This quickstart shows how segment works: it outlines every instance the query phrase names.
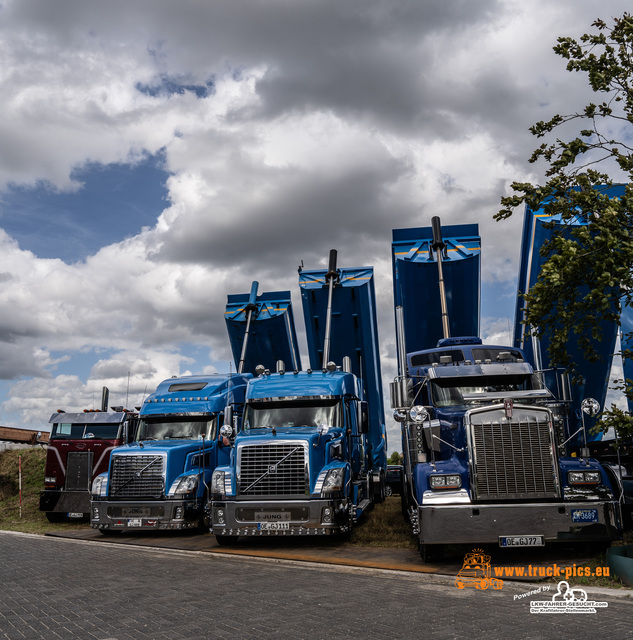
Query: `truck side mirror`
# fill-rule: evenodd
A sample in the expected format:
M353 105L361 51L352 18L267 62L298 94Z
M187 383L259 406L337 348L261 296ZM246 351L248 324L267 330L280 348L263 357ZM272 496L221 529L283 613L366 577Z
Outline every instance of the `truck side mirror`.
M220 438L228 438L232 437L233 433L233 410L232 406L226 406L224 412L224 416L223 423L220 428Z
M359 410L358 421L359 433L363 434L367 434L369 430L369 426L368 403L365 401L360 401L358 405L358 412Z

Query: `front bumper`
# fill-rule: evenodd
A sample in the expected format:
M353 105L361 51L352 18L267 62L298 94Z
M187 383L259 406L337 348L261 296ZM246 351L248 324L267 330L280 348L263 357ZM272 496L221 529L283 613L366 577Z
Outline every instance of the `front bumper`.
M112 501L99 499L90 502L90 519L91 527L98 529L120 530L159 529L191 529L199 526L203 511L203 504L201 499L140 501L142 500Z
M350 529L350 514L347 500L342 498L333 499L253 501L213 501L210 508L211 522L211 531L214 535L227 536L298 535L329 535L346 532Z
M88 490L76 490L72 491L60 489L45 489L40 492L40 497L39 510L44 512L67 513L77 513L88 514L90 510L90 502L91 496Z
M498 543L501 536L531 536L542 535L545 542L586 541L608 541L620 539L622 526L619 505L616 501L593 502L584 501L571 503L483 505L439 505L418 507L420 544ZM597 522L574 522L571 515L574 510L593 510L597 510Z

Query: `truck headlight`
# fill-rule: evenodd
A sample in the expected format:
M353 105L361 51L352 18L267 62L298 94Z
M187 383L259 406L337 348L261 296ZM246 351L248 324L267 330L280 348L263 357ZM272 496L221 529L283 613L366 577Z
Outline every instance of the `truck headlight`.
M94 480L92 484L91 493L94 496L98 497L107 495L107 487L108 475L98 475Z
M195 474L191 475L183 476L174 481L168 495L176 495L189 494L195 492L198 486L199 478L199 474Z
M461 476L458 474L450 474L448 475L431 475L429 478L429 482L430 488L434 490L441 489L456 489L462 486Z
M330 493L342 491L345 477L345 467L339 467L328 470L323 482L321 493Z
M600 471L592 470L590 471L569 471L567 476L569 485L577 485L582 484L586 485L599 484L601 481L601 475Z
M211 484L211 493L214 495L225 495L225 472L223 471L215 470L212 475Z

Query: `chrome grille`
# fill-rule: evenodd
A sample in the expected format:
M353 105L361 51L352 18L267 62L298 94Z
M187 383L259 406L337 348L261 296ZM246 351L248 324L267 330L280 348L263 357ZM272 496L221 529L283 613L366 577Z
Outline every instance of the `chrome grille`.
M130 497L148 497L159 498L164 496L164 470L163 457L155 455L119 455L113 457L109 496L113 498Z
M536 498L553 498L558 496L558 485L551 429L548 412L518 411L512 419L505 419L503 410L471 415L471 441L473 445L473 460L475 480L474 488L477 499L490 500Z
M239 495L256 496L277 496L304 495L309 492L305 447L303 443L270 444L250 445L240 447L238 453L239 477Z

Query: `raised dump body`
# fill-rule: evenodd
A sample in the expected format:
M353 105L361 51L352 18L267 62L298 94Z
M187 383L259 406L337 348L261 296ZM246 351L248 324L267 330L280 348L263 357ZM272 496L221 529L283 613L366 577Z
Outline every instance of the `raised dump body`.
M394 297L394 305L403 309L403 330L406 346L398 348L409 353L434 347L443 335L441 301L438 292L438 250L442 260L443 276L445 284L450 336L478 336L480 317L480 277L481 243L477 224L447 225L442 228L443 246L433 247L434 243L432 227L401 229L393 229L392 258Z
M381 370L377 325L375 291L372 267L358 268L342 268L337 270L336 282L332 294L331 336L329 346L329 360L341 365L347 355L351 360L351 371L364 385L369 411L369 430L367 438L372 448L373 466L386 472L386 442ZM327 270L301 270L299 277L311 369L323 369L327 363L323 363L323 346L325 341L326 319L328 304Z
M257 295L257 282L254 283L250 294L233 294L228 296L225 314L225 319L233 356L237 367L241 372L254 374L256 366L261 365L270 370L275 370L277 361L282 360L290 370L301 370L301 364L297 341L290 291L267 292ZM247 348L244 349L245 337L248 337Z
M581 402L588 397L596 399L602 408L605 404L612 358L615 349L618 327L614 322L601 322L602 339L592 341L599 358L591 361L585 357L579 343L580 335L570 335L566 350L577 366L582 379L580 384L569 385L561 378L562 370L556 368L556 363L550 362L548 354L549 338L547 334L540 338L526 336L525 315L526 301L518 294L516 307L514 333L514 344L523 350L528 361L537 369L542 370L547 386L556 392L559 397L566 397L570 393L571 408L569 416L571 434L583 428L581 417ZM559 215L550 215L542 208L535 211L526 206L524 218L518 286L518 293L527 293L536 282L542 266L546 259L540 253L541 247L557 233L571 234L574 229L586 225L586 218L580 213L570 224L563 224ZM584 436L576 435L575 442L599 440L603 434L591 431L597 418L584 416ZM612 198L624 194L624 184L605 189L605 193ZM629 313L625 310L623 317L623 325L631 323ZM625 365L626 371L633 368L628 361Z

